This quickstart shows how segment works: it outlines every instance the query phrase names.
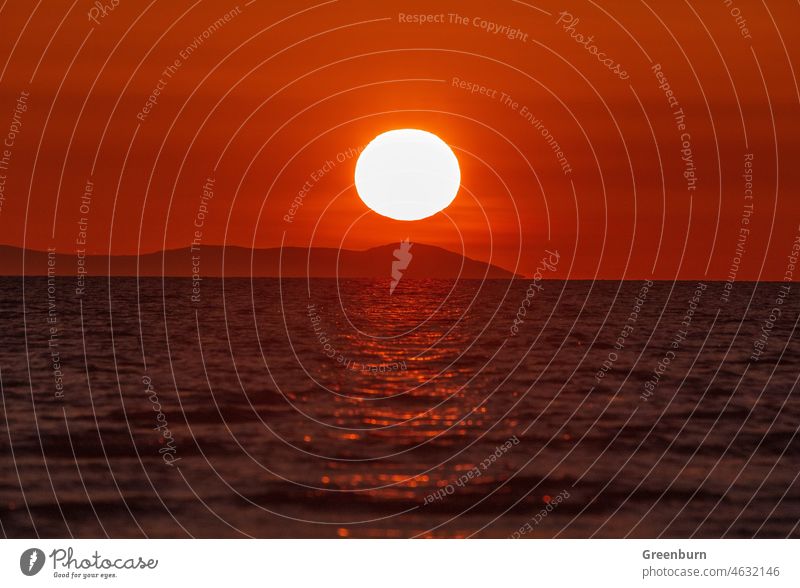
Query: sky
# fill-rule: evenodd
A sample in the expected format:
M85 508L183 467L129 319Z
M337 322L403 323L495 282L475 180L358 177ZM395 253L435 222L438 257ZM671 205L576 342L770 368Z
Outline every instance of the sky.
M403 240L440 246L529 275L549 250L560 253L556 278L726 280L735 267L736 280L783 279L800 225L798 150L800 99L795 71L800 29L787 3L736 0L731 2L377 2L355 1L303 2L120 2L101 12L88 2L8 0L0 10L0 244L63 252L134 254L198 244L254 247L311 246L363 249ZM461 165L462 185L454 202L443 212L418 222L393 221L368 210L353 189L353 173L359 150L380 132L413 127L435 133L452 147Z

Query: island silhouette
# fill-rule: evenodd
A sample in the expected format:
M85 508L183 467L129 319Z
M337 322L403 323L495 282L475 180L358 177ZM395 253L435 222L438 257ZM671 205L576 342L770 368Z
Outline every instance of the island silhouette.
M214 245L173 249L137 255L83 255L53 251L43 251L0 245L0 275L13 276L139 276L192 277L198 275L204 278L225 277L338 278L391 278L397 242L362 250L355 250L320 247L281 247L252 249L244 247ZM470 258L437 246L413 243L413 258L403 272L403 279L514 279L522 276L499 266Z

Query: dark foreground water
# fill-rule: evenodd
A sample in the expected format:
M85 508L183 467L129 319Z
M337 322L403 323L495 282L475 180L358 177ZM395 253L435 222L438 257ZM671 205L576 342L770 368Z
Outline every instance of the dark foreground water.
M0 524L6 537L180 537L184 536L335 537L477 536L486 537L773 537L800 536L800 467L797 322L800 290L781 293L781 283L737 284L726 302L722 284L615 282L543 282L528 291L529 282L402 281L390 296L387 281L286 280L203 280L192 301L192 281L179 279L89 278L83 296L75 296L75 280L59 279L49 293L46 278L1 278L0 283L2 414L0 421Z

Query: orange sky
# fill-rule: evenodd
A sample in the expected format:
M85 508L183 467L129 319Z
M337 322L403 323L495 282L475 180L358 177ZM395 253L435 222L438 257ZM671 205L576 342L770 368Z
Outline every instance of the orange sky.
M21 92L30 93L1 174L0 243L74 252L84 216L88 253L133 253L190 245L203 201L208 207L198 239L202 244L336 246L358 249L411 238L529 273L549 248L562 253L558 277L726 279L742 227L749 230L737 279L782 279L800 221L798 153L799 97L790 59L798 59L800 8L792 3L726 2L574 2L240 2L121 2L90 21L91 2L9 0L0 11L0 136L7 138ZM393 221L368 212L353 189L354 152L382 131L406 126L435 132L454 148L462 169L462 189L446 213L412 223ZM685 129L679 129L652 65L658 64L685 115ZM691 191L681 153L684 132L697 178ZM745 201L745 157L752 153L753 198ZM626 76L617 75L593 54L592 45L619 64ZM407 23L407 14L427 14L442 22ZM454 79L485 86L483 94L455 86ZM505 26L520 30L512 40L490 29ZM93 186L90 206L80 210L88 180ZM158 100L144 117L148 96L160 85ZM753 204L749 225L741 224L745 203ZM306 184L301 206L291 215L292 202ZM745 19L749 38L741 33L735 15ZM561 164L550 146L554 140L563 152ZM213 199L202 190L213 177ZM538 130L525 116L525 111L541 123ZM582 46L576 34L595 38ZM227 12L228 23L213 26Z

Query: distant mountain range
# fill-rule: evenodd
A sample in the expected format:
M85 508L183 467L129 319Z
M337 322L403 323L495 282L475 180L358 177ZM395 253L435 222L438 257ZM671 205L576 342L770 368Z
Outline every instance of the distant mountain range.
M194 251L185 248L139 255L88 255L81 259L76 254L52 253L0 245L0 275L48 275L48 265L58 276L77 276L80 270L91 276L160 276L191 277L195 271L202 277L261 277L370 278L387 279L391 277L395 251L400 244L389 244L361 251L316 247L308 248L294 247L255 249L231 246L203 246ZM412 256L406 268L402 270L403 279L441 278L446 279L506 279L522 277L498 266L469 258L436 246L414 243L409 250Z

